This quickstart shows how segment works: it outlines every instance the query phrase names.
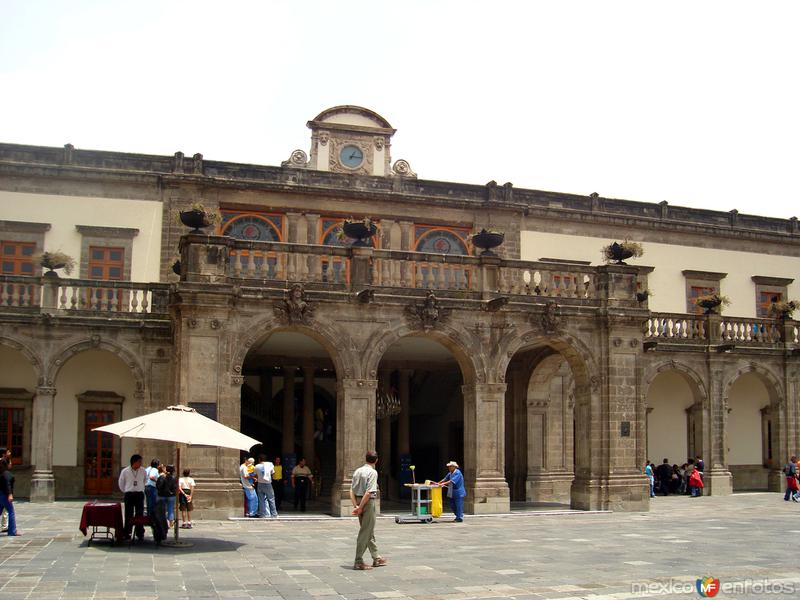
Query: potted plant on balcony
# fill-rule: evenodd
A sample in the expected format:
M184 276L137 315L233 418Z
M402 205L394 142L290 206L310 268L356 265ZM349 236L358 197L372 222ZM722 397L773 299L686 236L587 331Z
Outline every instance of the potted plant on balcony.
M602 248L604 258L607 263L614 262L619 265L626 265L625 260L632 257L641 257L643 254L643 246L639 243L626 240L622 242L614 242Z
M201 233L200 229L211 226L221 221L221 214L216 210L207 208L200 202L192 204L188 210L183 210L179 211L178 216L181 223L188 227L194 228L190 233Z
M800 308L800 301L794 300L788 301L780 301L772 302L770 306L769 312L776 317L784 320L791 319L794 311Z
M469 236L469 240L474 246L483 250L480 254L482 256L493 256L492 248L500 246L504 241L504 233L490 228L491 229L482 228L480 232L474 233Z
M378 224L369 217L364 217L363 219L357 220L352 217L344 220L340 231L341 233L340 238L347 238L355 240L352 245L358 247L365 247L369 245L367 241L376 234L379 228Z
M647 289L640 291L636 292L636 297L637 301L641 303L647 301L649 297L653 296L654 294L652 290Z
M56 277L59 275L54 271L63 269L67 275L71 274L75 266L75 260L70 256L60 251L43 252L33 258L43 268L49 269L45 274L46 277Z
M704 309L706 315L718 312L716 309L719 307L724 307L730 304L729 298L718 293L711 294L700 296L694 299L694 304Z

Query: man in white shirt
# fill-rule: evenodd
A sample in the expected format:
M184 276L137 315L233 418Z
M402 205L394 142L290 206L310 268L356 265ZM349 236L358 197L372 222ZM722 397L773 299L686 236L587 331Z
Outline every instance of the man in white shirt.
M257 475L257 484L256 488L258 499L258 518L277 518L278 515L276 507L274 490L272 484L272 479L274 475L274 465L266 459L266 455L259 455L259 464L254 468Z
M146 479L145 469L142 468L142 455L135 454L130 457L130 466L125 468L121 472L118 483L120 489L124 495L125 516L124 523L125 538L129 540L133 527L133 516L142 517L144 512L144 499ZM144 536L144 525L136 525L136 537L141 541Z
M350 498L354 508L352 514L359 517L360 528L357 540L356 553L354 565L354 570L367 570L377 567L385 566L389 561L380 556L375 539L374 532L377 513L375 504L378 492L376 464L378 460L378 454L374 451L369 451L366 455L366 464L356 470L353 475L350 492ZM363 555L368 549L373 560L371 567L363 561Z

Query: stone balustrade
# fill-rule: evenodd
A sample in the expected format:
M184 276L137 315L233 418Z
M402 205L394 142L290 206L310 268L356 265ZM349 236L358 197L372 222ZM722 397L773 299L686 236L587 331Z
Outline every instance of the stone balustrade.
M797 344L800 333L796 322L770 318L755 318L722 316L714 314L710 315L694 315L674 313L653 313L645 322L643 329L644 339L657 341L662 340L669 343L707 343L734 344L738 346L769 346L781 343Z
M38 277L22 276L0 276L0 308L25 308L83 314L98 313L122 313L142 315L158 315L162 316L167 314L168 284L79 279L71 279L49 276Z

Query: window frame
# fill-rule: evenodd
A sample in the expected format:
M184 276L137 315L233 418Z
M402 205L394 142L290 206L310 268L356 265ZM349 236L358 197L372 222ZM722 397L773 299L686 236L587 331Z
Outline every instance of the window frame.
M694 290L698 288L703 288L708 290L712 293L721 294L721 280L727 277L727 273L691 270L682 270L685 280L686 313L699 315L704 313L703 309L695 304L694 299L700 294L694 294Z

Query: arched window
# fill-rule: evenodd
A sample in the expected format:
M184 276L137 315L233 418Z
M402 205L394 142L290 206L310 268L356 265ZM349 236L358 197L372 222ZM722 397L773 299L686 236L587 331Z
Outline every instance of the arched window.
M449 228L425 227L419 226L415 228L415 250L421 252L443 254L468 255L469 253L466 242L467 230L461 231Z
M237 239L249 241L271 241L278 242L282 241L282 215L251 213L240 213L223 211L222 234Z

